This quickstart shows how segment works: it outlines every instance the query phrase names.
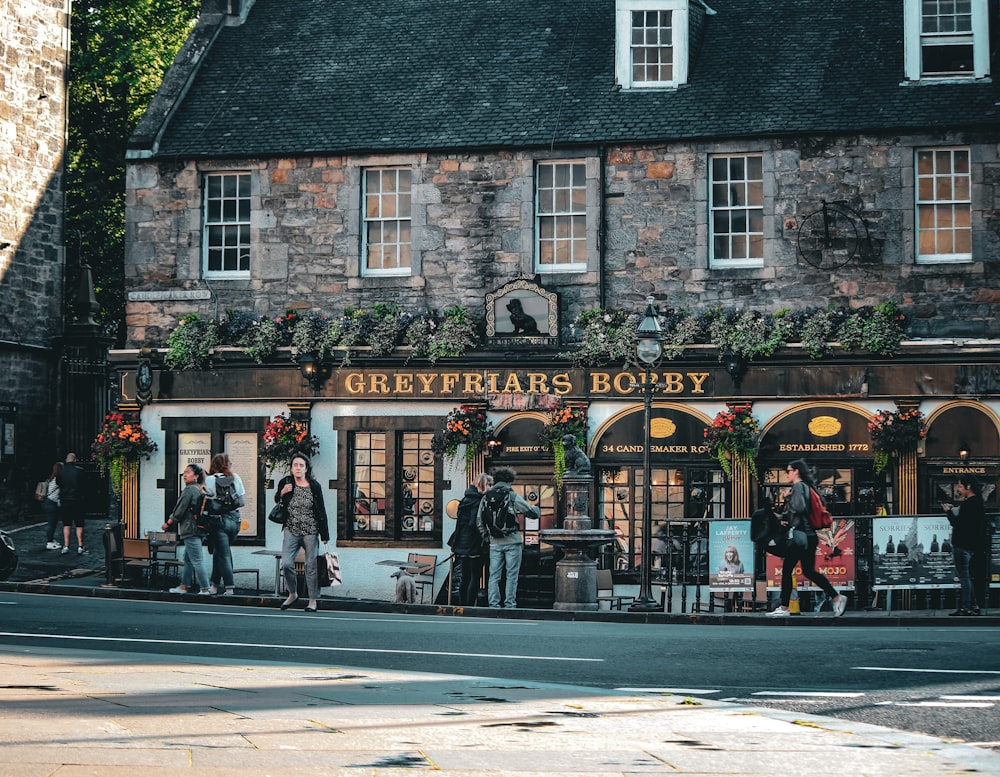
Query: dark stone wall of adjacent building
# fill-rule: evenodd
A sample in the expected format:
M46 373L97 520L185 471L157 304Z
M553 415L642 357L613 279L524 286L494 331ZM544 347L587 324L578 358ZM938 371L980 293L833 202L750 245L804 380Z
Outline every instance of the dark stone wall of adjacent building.
M68 0L0 0L0 81L3 85L0 107L0 347L0 421L3 425L3 443L0 453L4 497L0 522L16 518L26 505L20 501L37 480L47 475L53 461L64 452L58 450L58 391L59 357L55 348L62 333L64 188L63 171L66 131L66 100L65 77L69 47Z

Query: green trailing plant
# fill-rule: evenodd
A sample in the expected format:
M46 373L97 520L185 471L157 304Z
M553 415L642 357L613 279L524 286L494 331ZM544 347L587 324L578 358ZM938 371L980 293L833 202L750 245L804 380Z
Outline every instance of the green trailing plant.
M276 320L272 318L265 318L257 319L244 333L236 343L246 355L258 364L262 364L273 355L282 342L282 333Z
M465 445L464 459L467 470L471 470L477 456L486 449L489 440L493 434L493 426L487 417L484 409L467 405L462 405L449 412L442 429L435 434L432 440L432 451L446 461L452 462L457 459L459 449Z
M192 312L181 318L176 329L171 333L164 361L165 366L175 371L201 370L209 361L212 350L219 345L218 329L215 321L202 317L199 313Z
M92 443L91 450L102 474L108 474L115 494L121 494L122 485L126 477L137 471L140 459L149 457L151 453L157 450L157 444L151 440L142 425L138 414L114 412L106 415L102 428Z
M395 305L387 305L379 303L375 305L371 314L366 340L372 356L388 356L400 343L402 335L400 318L401 312L399 307Z
M330 321L328 317L318 311L309 311L299 317L292 331L291 344L291 351L293 358L309 354L315 354L322 360L328 359L331 352L329 345L328 333L330 328Z
M890 458L916 450L921 440L926 437L927 431L923 413L915 408L905 410L879 410L870 417L867 425L875 451L874 462L876 474L881 473L888 464Z
M637 314L619 310L608 310L597 308L580 314L574 323L574 329L579 332L580 343L577 349L559 355L571 359L579 366L601 366L616 362L626 366L634 361L635 355L636 328L640 319Z
M431 333L427 348L426 357L433 365L440 358L461 356L478 344L477 329L466 308L459 306L453 306L446 310L442 319Z
M756 471L756 457L760 434L760 426L749 405L740 405L718 413L710 426L705 428L704 434L710 455L718 461L727 478L732 478L733 464L739 461L745 462L751 472Z
M554 474L553 478L558 488L561 488L566 469L563 438L568 435L572 435L576 440L577 445L582 449L586 448L587 441L588 423L587 412L583 407L563 406L549 413L544 423L540 437L546 449L554 454Z
M718 346L720 357L727 353L733 353L741 356L748 360L770 356L780 347L786 344L793 328L785 310L771 314L745 309L741 310L714 308L705 312L705 328L709 335L712 343Z
M700 317L688 311L676 311L671 309L663 316L663 354L666 359L671 360L680 356L689 345L704 341L705 333Z

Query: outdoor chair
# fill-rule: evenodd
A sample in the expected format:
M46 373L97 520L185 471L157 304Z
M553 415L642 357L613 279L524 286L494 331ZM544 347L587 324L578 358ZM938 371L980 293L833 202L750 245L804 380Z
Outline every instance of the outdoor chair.
M624 604L630 604L635 601L635 597L630 595L615 595L613 578L611 570L607 569L599 569L596 571L597 577L597 598L598 608L600 608L602 602L608 602L608 610L622 610Z

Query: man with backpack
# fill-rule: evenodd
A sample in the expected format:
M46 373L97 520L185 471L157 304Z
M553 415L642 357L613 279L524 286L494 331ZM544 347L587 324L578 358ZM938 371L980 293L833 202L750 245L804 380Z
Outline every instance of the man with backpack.
M515 471L508 467L499 467L493 472L494 484L483 496L477 515L477 526L484 539L489 545L490 566L488 588L488 603L491 608L501 608L500 579L506 571L504 606L511 609L516 608L516 594L523 549L523 541L518 515L540 518L540 510L523 499L512 487L516 477Z

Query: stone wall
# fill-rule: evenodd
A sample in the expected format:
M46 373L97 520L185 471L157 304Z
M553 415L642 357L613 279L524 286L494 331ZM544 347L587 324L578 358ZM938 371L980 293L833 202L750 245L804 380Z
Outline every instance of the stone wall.
M65 145L66 97L64 79L69 46L67 0L0 0L0 81L3 93L0 109L0 355L0 402L18 405L16 466L33 480L46 474L56 453L56 393L58 360L51 345L61 335L64 264L63 239L63 168ZM4 467L15 466L10 457L4 457Z
M590 271L542 275L542 284L561 293L562 323L567 328L579 312L600 305L640 309L644 297L652 293L662 306L697 309L713 306L746 306L769 311L831 305L863 306L891 299L916 313L915 334L1000 337L1000 319L993 314L1000 289L994 268L1000 258L1000 165L996 138L943 134L930 137L811 137L708 144L675 143L543 153L419 154L364 158L312 157L219 164L132 162L129 169L127 271L133 290L157 291L210 289L212 299L131 302L128 307L129 345L164 345L178 318L193 309L214 316L231 306L275 315L289 306L334 312L394 301L409 310L462 304L480 310L485 293L522 274L532 276L533 161L558 156L603 157L603 246ZM914 265L913 154L917 147L971 144L974 158L974 263ZM708 269L707 167L710 153L761 153L765 161L765 260L762 268ZM360 170L378 164L412 164L416 254L412 278L362 278L359 271ZM201 278L201 175L212 170L250 170L254 177L251 279L204 282ZM819 270L803 262L795 250L798 224L825 201L846 201L865 218L874 250L865 257L835 270Z

